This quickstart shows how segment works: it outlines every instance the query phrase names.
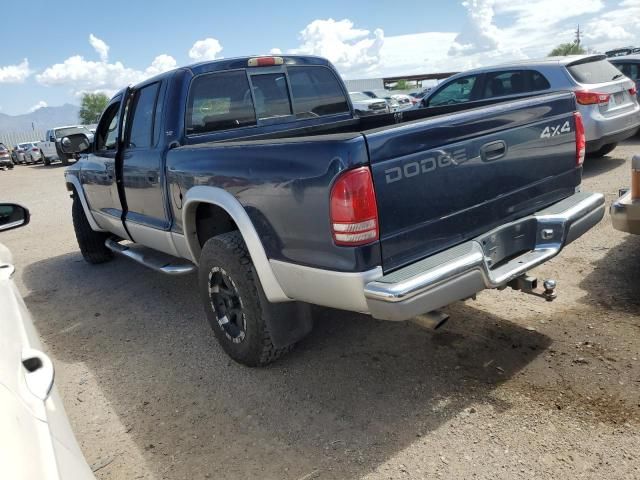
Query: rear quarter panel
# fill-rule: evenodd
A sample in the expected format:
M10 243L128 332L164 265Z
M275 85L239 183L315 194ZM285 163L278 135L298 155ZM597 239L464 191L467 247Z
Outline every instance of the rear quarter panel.
M167 155L168 180L170 187L175 231L182 232L181 215L175 199L195 185L206 185L223 189L235 196L247 212L262 241L268 257L314 267L345 271L363 271L380 264L379 244L356 248L335 247L331 234L329 215L329 193L336 177L341 171L368 163L366 144L361 134L348 134L280 140L213 143L181 147L169 151Z

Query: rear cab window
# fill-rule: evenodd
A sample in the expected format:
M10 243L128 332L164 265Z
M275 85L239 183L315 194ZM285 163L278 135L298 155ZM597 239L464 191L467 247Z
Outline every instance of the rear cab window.
M584 84L595 84L606 83L617 79L622 76L621 72L607 60L599 59L582 61L578 63L570 64L566 67L571 76L579 83Z
M253 69L210 73L197 76L192 80L188 98L185 123L187 135L201 134L267 124L314 118L323 116L350 113L349 103L339 81L330 69L323 66L289 66L278 71Z
M614 65L626 76L633 80L637 81L640 80L640 62L636 63L626 63L616 62Z

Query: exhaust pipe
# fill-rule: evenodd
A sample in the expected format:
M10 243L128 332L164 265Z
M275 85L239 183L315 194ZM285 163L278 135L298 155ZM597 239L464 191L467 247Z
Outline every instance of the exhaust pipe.
M449 315L446 314L440 311L432 311L415 317L411 320L413 323L423 328L431 330L436 330L443 326L449 319Z

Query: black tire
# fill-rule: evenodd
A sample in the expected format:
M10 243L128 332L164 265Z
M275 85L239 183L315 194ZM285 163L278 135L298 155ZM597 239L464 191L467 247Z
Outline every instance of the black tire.
M41 150L41 154L43 162L43 163L45 166L49 166L51 162L50 161L44 154Z
M612 144L607 144L603 146L599 149L595 151L589 153L587 156L593 158L600 158L605 156L611 152L617 147L617 143L610 143Z
M58 157L62 164L62 165L67 166L69 165L69 156L63 152L57 144L56 145L56 152Z
M110 235L107 233L93 231L88 221L81 202L77 194L74 192L72 210L73 224L77 241L84 259L89 263L94 264L98 264L106 262L113 258L113 252L105 246L105 242Z
M206 242L202 250L199 267L199 288L206 315L219 343L227 354L237 362L250 367L264 366L274 361L291 350L294 345L278 348L274 346L264 317L271 306L264 294L243 239L238 230L213 237Z

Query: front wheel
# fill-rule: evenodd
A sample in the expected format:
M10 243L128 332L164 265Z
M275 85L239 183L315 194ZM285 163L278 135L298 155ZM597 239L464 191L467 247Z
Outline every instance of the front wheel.
M75 191L73 197L72 214L73 222L76 238L82 254L87 263L96 264L107 262L113 258L113 252L105 246L105 242L109 237L108 233L93 231L88 221L80 199Z
M610 143L612 144L607 144L603 146L599 149L595 151L589 153L588 156L592 158L600 158L605 156L611 152L617 147L617 143Z
M210 238L203 247L199 265L199 290L208 320L220 344L227 354L237 362L252 367L263 366L274 361L291 349L292 345L276 349L264 318L271 306L264 294L242 236L237 230Z

